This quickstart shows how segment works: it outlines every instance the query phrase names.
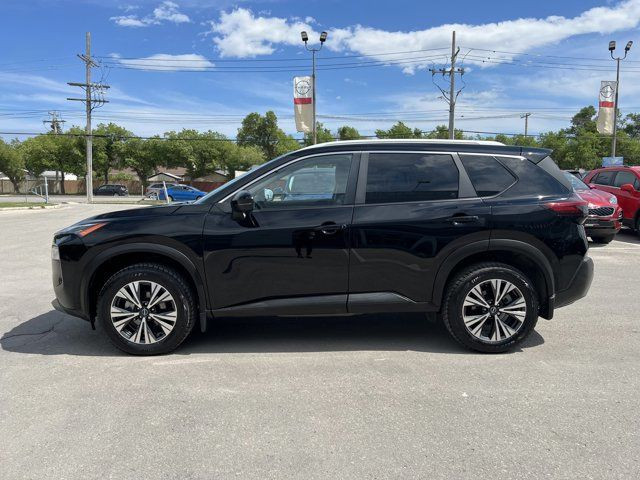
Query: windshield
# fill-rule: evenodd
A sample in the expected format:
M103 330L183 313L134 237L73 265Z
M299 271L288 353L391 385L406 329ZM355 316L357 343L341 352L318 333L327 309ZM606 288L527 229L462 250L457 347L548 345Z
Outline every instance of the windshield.
M587 185L574 175L568 172L563 172L565 176L571 183L572 187L574 191L584 190L588 190L591 188L587 186Z

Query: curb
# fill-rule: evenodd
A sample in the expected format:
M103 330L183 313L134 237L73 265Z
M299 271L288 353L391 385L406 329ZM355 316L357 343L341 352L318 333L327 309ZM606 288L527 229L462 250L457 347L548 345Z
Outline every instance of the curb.
M0 207L0 211L8 211L31 210L37 210L54 209L62 207L59 203L54 205L46 205L34 206L30 207L30 206L8 207Z

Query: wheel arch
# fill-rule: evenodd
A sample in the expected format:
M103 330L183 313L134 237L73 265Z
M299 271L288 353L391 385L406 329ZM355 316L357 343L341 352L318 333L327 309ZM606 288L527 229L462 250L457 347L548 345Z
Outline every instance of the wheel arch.
M539 298L541 316L550 319L553 315L553 299L555 292L555 281L551 264L544 254L534 247L526 243L516 240L504 239L475 242L450 254L442 263L439 268L434 283L432 298L432 302L440 308L446 287L450 280L461 270L473 264L489 261L504 263L519 269L531 279L538 294Z
M121 269L133 264L147 262L160 263L170 267L181 273L197 296L197 303L200 316L201 329L205 329L207 306L206 291L202 277L194 263L183 253L173 248L161 245L136 243L117 246L106 250L97 255L87 266L81 284L82 300L82 310L87 313L92 323L95 321L98 294L101 285L112 275Z

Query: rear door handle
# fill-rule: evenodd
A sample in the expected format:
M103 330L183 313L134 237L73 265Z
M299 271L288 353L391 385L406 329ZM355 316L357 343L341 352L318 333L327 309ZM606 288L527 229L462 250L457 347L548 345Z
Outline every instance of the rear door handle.
M448 218L447 221L455 225L456 224L461 224L478 223L480 219L476 216L459 215L457 216L453 216Z

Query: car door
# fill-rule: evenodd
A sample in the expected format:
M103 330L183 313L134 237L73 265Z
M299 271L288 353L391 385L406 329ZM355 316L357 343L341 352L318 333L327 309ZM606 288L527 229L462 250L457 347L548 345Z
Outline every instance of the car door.
M458 248L467 246L474 241L483 241L486 249L490 233L489 219L490 209L476 195L457 155L452 153L404 152L370 152L362 157L352 227L352 248L350 262L349 293L349 312L359 313L412 308L420 311L431 299L433 282L441 261Z
M257 179L243 189L250 192L255 202L254 210L246 220L238 221L231 216L230 201L233 194L213 207L206 219L204 229L204 258L208 287L214 309L225 314L302 314L345 313L348 284L349 236L348 228L353 214L353 202L358 164L358 153L331 153L314 155L295 160ZM287 195L293 190L296 194L294 199ZM308 175L315 171L317 175Z
M640 193L636 189L638 182L636 175L631 170L618 170L613 180L613 184L610 192L615 194L618 200L618 202L623 211L623 217L627 220L633 220L638 207L638 203L640 199ZM629 184L634 187L634 191L631 192L621 189L621 185Z

